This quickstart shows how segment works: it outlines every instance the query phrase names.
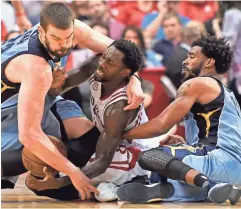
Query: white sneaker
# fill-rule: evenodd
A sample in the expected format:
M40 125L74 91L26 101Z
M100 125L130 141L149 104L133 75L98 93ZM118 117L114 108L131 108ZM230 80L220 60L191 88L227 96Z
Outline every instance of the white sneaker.
M99 195L95 195L95 197L98 201L103 202L105 202L117 200L118 196L117 198L117 192L118 186L110 182L103 182L98 185L97 190L99 191Z

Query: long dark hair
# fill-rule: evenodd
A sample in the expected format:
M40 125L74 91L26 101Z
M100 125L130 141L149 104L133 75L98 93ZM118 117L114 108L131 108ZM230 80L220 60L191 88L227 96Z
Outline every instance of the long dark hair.
M125 36L127 32L128 31L130 30L136 33L140 43L140 45L138 46L141 51L143 54L144 55L146 56L146 47L145 45L143 33L141 29L135 26L127 26L122 33L122 38L124 39Z

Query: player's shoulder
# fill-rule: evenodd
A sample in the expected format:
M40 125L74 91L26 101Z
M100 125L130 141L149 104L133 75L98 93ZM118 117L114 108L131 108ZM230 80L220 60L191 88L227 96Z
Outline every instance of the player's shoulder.
M39 72L44 71L44 69L48 70L51 69L51 68L47 61L43 58L42 57L30 54L25 54L18 56L12 60L9 64L9 67L19 70L20 68L22 73L26 72L24 71Z
M186 93L195 94L199 94L212 91L213 89L220 88L218 83L217 80L211 77L197 77L186 81L179 87L178 91L185 91Z
M215 79L211 77L196 77L194 78L193 78L184 82L182 85L190 86L190 85L194 88L204 87L206 86L210 86L210 83L217 83L216 79Z

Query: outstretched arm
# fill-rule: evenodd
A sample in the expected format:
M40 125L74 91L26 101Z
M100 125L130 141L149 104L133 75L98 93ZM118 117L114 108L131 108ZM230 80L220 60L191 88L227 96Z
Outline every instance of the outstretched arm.
M127 139L144 138L149 138L159 136L166 133L172 127L180 121L188 112L197 99L200 93L200 89L202 89L198 84L194 84L193 79L184 83L178 90L177 97L174 102L169 105L160 115L153 119L133 129L132 129L124 134L123 138Z
M102 56L99 54L88 59L84 62L76 69L74 69L68 72L66 77L63 76L64 72L63 70L63 73L54 71L53 73L54 85L53 83L49 92L51 94L55 96L63 93L80 84L84 82L93 74L97 67L99 59Z
M98 176L105 172L108 167L111 163L116 150L119 144L122 139L122 133L129 121L137 115L137 110L129 111L128 112L122 111L126 104L126 101L122 100L109 106L106 110L104 114L104 121L105 129L99 138L96 149L96 157L95 161L89 164L82 168L83 173L90 178L93 178Z

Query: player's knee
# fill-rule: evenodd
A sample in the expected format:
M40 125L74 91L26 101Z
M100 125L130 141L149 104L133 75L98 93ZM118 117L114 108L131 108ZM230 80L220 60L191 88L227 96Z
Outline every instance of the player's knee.
M158 170L164 170L169 162L173 159L175 158L175 157L167 153L163 152L163 150L159 148L154 148L156 149L151 149L143 152L139 155L138 162L141 167L145 169L146 165L148 167L150 166L154 168L152 171L156 171L155 168Z
M100 135L100 133L97 127L93 127L93 128L83 135L78 138L67 141L66 144L68 151L68 159L74 164L79 167L81 167L85 166L93 154L95 153L96 147L97 142Z
M177 159L173 156L165 152L161 149L150 149L152 150L148 150L141 153L138 160L139 165L144 169L152 171L157 172L161 175L171 179L178 180L184 180L186 173L192 168L187 165L183 163L179 160Z

